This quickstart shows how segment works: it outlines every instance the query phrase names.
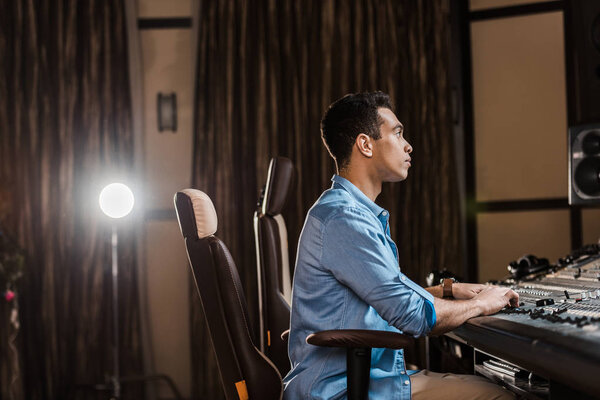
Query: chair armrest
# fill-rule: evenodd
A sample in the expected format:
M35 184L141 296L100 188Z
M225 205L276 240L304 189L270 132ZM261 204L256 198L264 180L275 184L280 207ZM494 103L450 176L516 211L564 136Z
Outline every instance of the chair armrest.
M414 337L394 332L370 330L355 330L349 329L347 330L330 330L322 331L311 334L306 338L306 342L313 345L325 347L364 348L362 347L373 348L380 348L399 349L411 346L414 342Z

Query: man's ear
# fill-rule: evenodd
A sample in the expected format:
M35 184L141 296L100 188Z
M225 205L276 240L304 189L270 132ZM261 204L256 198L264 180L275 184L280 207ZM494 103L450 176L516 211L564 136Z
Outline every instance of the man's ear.
M356 146L358 151L365 157L370 158L373 156L373 139L369 136L361 132L356 138L355 142L355 146Z

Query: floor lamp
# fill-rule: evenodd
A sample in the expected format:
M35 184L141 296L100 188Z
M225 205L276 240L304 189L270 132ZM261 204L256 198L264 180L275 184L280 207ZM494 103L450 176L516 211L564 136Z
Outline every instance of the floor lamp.
M119 367L119 328L118 319L119 315L118 304L118 237L116 220L127 216L133 208L134 204L134 196L131 190L125 185L121 183L113 183L106 186L101 192L99 198L99 204L102 211L109 217L113 219L112 224L112 234L111 238L112 254L112 303L113 325L113 371L106 384L98 385L93 386L95 390L109 391L111 395L111 399L121 399L121 384L126 383L146 381L164 381L170 388L176 399L183 399L172 379L168 376L164 374L145 375L135 376L121 377Z
M121 398L121 383L119 367L119 326L118 321L119 317L118 302L118 236L116 220L127 216L132 210L134 203L134 196L131 190L125 185L121 183L113 183L106 186L101 192L99 198L99 204L102 211L109 217L113 219L112 224L112 234L111 238L112 254L112 303L113 325L113 374L110 378L110 382L112 398L117 399Z

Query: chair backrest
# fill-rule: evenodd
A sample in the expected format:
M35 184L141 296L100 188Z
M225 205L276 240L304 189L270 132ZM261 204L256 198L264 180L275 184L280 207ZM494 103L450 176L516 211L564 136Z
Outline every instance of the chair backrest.
M228 400L259 399L281 399L283 394L281 376L272 362L255 347L251 336L246 302L236 266L225 244L213 234L217 231L217 216L211 200L204 192L192 189L185 189L176 194L174 200L180 228L185 241L189 262L201 301L217 361L225 395Z
M281 339L281 333L289 328L291 296L291 278L286 225L281 213L290 192L294 178L294 168L291 160L284 157L277 157L270 160L267 180L262 196L258 202L257 209L254 215L254 225L257 262L258 295L259 309L260 348L274 363L284 376L290 370L290 363L287 352L287 343Z

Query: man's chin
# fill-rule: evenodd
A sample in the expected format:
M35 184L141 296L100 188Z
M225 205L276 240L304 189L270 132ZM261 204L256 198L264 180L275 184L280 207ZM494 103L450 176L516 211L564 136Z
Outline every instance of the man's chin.
M385 180L385 182L392 183L400 182L406 180L408 177L408 173L404 174L403 174L395 176Z

